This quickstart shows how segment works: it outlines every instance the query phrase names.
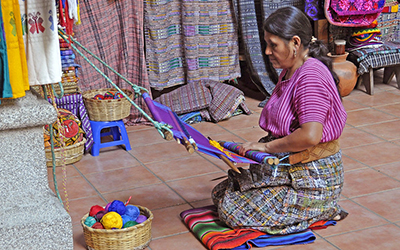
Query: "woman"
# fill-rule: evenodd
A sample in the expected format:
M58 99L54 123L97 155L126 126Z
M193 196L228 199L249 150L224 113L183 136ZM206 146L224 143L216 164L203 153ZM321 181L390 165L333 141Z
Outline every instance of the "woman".
M229 170L228 179L215 186L212 195L213 200L218 209L220 219L233 228L238 227L257 229L272 234L289 234L307 229L312 223L323 220L340 220L348 215L337 203L343 186L343 168L340 148L337 141L343 130L347 116L342 104L337 85L339 81L332 69L332 65L325 46L319 41L312 41L312 29L308 17L295 7L286 7L277 10L266 19L264 25L264 38L267 44L265 51L274 67L283 69L273 93L261 113L259 125L269 134L258 142L247 142L242 145L241 155L251 149L270 153L278 156L291 155L286 159L287 164L272 166L265 164L253 164L247 169L241 169L241 175Z

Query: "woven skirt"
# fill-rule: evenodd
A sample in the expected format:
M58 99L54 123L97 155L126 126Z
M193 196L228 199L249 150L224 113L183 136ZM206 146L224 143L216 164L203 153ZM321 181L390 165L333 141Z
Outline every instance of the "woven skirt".
M240 169L242 174L229 170L227 179L217 185L212 192L213 203L217 206L220 219L232 228L251 228L271 234L288 234L303 231L315 222L323 220L330 220L340 213L341 209L338 202L342 190L344 178L341 151L331 156L304 164L300 163L288 166L278 166L274 168L267 164L253 164L247 169Z

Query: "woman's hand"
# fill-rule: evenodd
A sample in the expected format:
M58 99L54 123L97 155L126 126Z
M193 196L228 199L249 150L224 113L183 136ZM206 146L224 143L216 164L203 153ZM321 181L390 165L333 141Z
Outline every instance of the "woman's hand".
M265 143L253 142L246 142L242 144L239 150L239 154L243 156L244 156L246 152L250 150L259 151L265 152Z

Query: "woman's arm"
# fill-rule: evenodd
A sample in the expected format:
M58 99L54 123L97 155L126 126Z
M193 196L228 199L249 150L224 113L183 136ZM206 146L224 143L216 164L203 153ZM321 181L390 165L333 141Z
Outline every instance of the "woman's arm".
M244 142L239 153L242 155L249 150L255 150L269 153L290 152L298 152L306 149L316 145L319 143L322 137L323 127L322 123L316 122L309 122L302 124L299 128L289 135L279 139L277 139L267 143L249 142Z

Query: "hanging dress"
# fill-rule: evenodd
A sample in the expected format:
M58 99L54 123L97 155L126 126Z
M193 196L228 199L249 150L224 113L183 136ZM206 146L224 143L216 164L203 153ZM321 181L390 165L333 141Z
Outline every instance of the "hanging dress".
M58 30L57 26L58 22L55 1L41 0L20 0L19 3L24 30L23 31L23 38L25 43L27 64L28 65L29 81L29 85L42 85L52 83L56 83L61 82L62 72L60 52Z
M7 47L5 39L5 33L4 29L2 13L1 8L1 4L0 7L0 98L12 98L12 91L10 83L9 73L8 62L7 51Z
M24 44L22 34L22 28L19 5L18 0L2 0L1 3L2 12L4 24L5 37L7 49L9 72L10 83L12 88L13 98L17 98L25 96L25 91L29 89L28 74Z

